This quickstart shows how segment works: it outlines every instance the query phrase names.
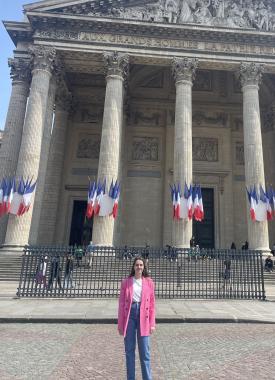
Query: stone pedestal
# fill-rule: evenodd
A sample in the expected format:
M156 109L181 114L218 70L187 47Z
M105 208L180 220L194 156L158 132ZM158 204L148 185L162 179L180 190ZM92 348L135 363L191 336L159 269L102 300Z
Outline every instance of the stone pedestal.
M44 47L36 47L32 49L33 65L32 79L29 98L23 132L16 174L19 179L22 175L25 178L32 176L34 180L39 179L39 173L41 160L47 160L47 157L41 157L42 147L42 140L47 108L50 82L55 56L55 50ZM33 201L33 205L27 213L20 217L10 215L9 218L5 241L5 245L14 246L24 245L28 243L33 210L35 206L36 195L34 195Z
M174 58L172 62L172 72L175 80L176 88L175 126L174 149L174 183L179 183L183 192L185 181L189 186L192 182L192 98L192 85L195 73L198 63L196 59L184 58ZM189 247L192 234L192 220L173 220L172 237L174 247L185 248Z
M0 151L0 181L5 176L15 176L19 153L26 109L26 105L29 91L30 73L29 61L19 58L9 59L9 66L11 67L12 89L5 127L2 145ZM0 217L0 245L4 242L8 220L8 216Z
M243 96L243 118L244 140L245 172L246 186L249 188L255 185L262 185L265 189L265 180L261 128L261 123L259 101L259 86L263 69L262 65L251 63L242 63L240 69L240 74ZM258 250L269 251L268 222L253 222L249 216L248 216L248 234L249 248ZM248 215L249 215L249 205L247 201L248 207Z
M128 55L118 53L105 53L104 56L107 72L106 79L107 83L106 88L104 110L100 151L98 171L98 180L102 182L106 178L108 189L112 180L116 180L119 176L119 169L121 153L122 130L123 118L123 85L128 72ZM96 216L94 219L93 230L93 236L92 240L95 245L101 245L112 246L114 241L114 221L113 217L100 217Z

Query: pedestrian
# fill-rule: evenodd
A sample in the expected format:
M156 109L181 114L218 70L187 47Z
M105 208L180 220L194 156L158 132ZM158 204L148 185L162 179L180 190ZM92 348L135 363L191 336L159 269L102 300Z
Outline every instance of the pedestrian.
M155 303L154 284L148 273L145 259L141 257L135 257L129 277L122 281L119 300L118 317L118 328L119 334L124 336L124 341L126 360L127 376L127 380L135 380L135 360L136 338L138 343L139 355L143 380L152 380L150 357L150 335L155 329Z
M235 242L232 242L230 250L231 249L232 250L236 250L236 246Z
M245 242L242 247L242 250L248 250L249 249L249 245L248 241L245 241Z
M37 264L36 272L35 281L36 279L36 284L35 288L37 288L37 286L42 284L43 283L44 288L47 287L46 280L47 269L48 261L48 257L46 256L41 258L38 265Z
M190 240L190 248L194 248L196 245L195 238L193 235Z
M48 289L50 290L52 289L54 280L55 280L59 287L59 289L62 289L61 280L61 272L60 257L57 255L52 257L51 262L50 273L50 277L48 285Z
M64 286L65 289L73 288L74 287L73 280L73 270L74 266L73 257L71 253L68 253L67 257L66 258L65 267Z
M94 250L94 245L92 241L90 241L88 247L87 245L86 251L88 258L88 267L91 267L92 265Z
M264 267L265 271L270 272L274 271L273 270L273 266L274 266L271 256L271 254L269 254L265 260L265 265Z

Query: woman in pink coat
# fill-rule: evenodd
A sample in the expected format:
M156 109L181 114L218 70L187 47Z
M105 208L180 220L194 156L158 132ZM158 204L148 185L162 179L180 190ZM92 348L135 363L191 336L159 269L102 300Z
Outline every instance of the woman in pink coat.
M143 380L152 380L150 360L150 335L155 329L155 305L154 284L148 273L145 261L140 257L136 257L133 263L130 275L122 281L119 300L118 321L118 328L120 335L124 335L125 352L126 356L127 380L135 380L135 359L136 337L137 337L140 360Z

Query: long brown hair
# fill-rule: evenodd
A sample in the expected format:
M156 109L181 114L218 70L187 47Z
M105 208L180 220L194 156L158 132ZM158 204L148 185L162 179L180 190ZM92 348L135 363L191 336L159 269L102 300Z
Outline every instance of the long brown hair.
M134 268L137 261L139 260L143 262L144 266L144 268L142 274L143 277L149 277L149 275L147 265L145 259L141 257L135 257L135 258L132 265L131 271L129 277L131 277L135 275L135 268Z

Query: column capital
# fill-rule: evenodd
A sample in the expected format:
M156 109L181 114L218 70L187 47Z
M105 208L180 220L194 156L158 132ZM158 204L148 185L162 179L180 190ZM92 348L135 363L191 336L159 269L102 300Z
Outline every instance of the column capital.
M188 81L192 83L195 77L195 73L198 66L198 59L194 58L186 58L188 57L183 58L173 57L172 62L172 74L174 78L175 82L182 81Z
M127 54L116 52L103 52L103 56L106 74L106 77L110 75L116 75L122 77L123 80L127 80L128 75L129 71L129 55Z
M56 51L54 48L42 46L31 46L29 49L32 59L33 70L44 70L50 72L48 73L52 73L55 68Z
M263 64L251 63L242 62L240 66L239 74L240 80L242 87L246 86L247 85L254 85L259 86L261 82L263 71L264 73L264 66Z
M9 58L8 61L8 65L10 68L10 76L13 81L13 83L18 82L29 82L31 77L31 69L30 60L22 58Z

